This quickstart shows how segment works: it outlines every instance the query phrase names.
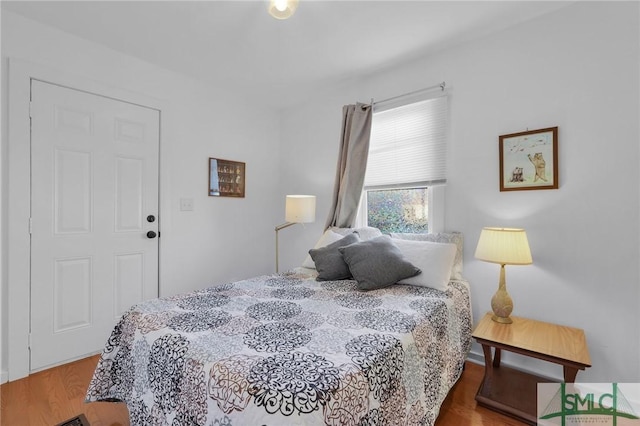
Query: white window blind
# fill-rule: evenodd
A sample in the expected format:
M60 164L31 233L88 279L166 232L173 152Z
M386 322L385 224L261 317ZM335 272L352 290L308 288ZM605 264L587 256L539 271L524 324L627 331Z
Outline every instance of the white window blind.
M441 96L374 113L365 182L365 189L401 187L406 186L427 186L446 182L447 126L447 96Z

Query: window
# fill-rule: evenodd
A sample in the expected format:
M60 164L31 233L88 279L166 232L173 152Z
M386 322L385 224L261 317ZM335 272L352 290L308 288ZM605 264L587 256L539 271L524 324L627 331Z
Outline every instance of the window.
M446 181L447 121L447 96L439 96L409 103L389 105L374 110L367 168L363 194L359 214L359 224L377 227L384 233L397 232L427 233L436 230L434 225L442 220L443 203L441 202L443 185Z
M428 233L428 187L417 187L419 188L393 189L365 190L368 225L380 229L383 233L396 232Z

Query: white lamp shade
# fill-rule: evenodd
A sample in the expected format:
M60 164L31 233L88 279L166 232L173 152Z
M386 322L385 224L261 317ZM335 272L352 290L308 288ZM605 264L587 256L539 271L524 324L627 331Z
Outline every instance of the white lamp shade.
M507 228L499 228L485 227L482 230L475 253L475 258L488 262L508 265L527 265L532 263L532 258L525 229Z
M285 219L287 222L298 223L311 223L315 221L316 197L311 195L287 195L286 198L285 215Z
M271 16L277 19L287 19L292 16L295 12L297 8L298 4L298 0L270 0L268 8L268 11Z

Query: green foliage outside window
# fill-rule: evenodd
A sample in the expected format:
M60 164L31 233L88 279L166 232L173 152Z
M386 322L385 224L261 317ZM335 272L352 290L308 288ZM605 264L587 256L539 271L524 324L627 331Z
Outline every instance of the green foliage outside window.
M427 188L416 188L414 189L372 190L367 191L367 205L368 225L374 227L378 228L384 233L396 232L399 233L428 233L428 209Z

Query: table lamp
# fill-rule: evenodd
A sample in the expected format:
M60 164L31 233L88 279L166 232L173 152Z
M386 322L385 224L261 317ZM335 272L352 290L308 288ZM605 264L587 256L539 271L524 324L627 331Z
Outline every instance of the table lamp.
M311 195L286 195L285 214L285 223L282 224L275 227L276 239L276 273L279 273L279 251L278 234L280 230L299 223L311 223L315 221L316 197Z
M527 265L532 263L532 258L525 229L505 228L486 227L482 229L475 253L475 257L483 261L501 264L499 286L491 301L492 309L494 313L492 319L497 322L507 324L513 323L510 315L513 309L513 302L506 288L505 269L505 265Z

